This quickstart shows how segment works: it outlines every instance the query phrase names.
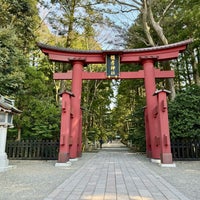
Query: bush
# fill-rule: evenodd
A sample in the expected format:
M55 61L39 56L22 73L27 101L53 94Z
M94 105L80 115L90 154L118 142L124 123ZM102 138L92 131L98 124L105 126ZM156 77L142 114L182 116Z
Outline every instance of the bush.
M171 138L178 138L199 137L200 135L200 87L196 86L192 86L181 92L176 96L175 100L169 103L169 120L170 126Z

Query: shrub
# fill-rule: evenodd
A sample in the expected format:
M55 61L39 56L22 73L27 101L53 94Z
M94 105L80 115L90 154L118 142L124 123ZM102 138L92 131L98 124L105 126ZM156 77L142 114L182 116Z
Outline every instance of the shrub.
M189 87L185 90L181 92L176 96L175 100L169 103L169 120L170 126L171 138L175 138L180 137L178 138L199 137L200 135L200 87L199 87L195 85L190 87Z

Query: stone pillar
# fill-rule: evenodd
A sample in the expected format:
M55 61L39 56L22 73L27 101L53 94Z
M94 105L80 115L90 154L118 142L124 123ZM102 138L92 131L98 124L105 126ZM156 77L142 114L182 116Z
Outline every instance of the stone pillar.
M69 159L69 151L70 139L71 121L71 97L74 96L71 92L64 92L60 95L62 96L62 100L61 121L60 138L60 146L59 150L58 163L66 163Z
M82 83L82 79L83 63L85 62L81 61L73 61L72 81L72 92L75 96L76 97L72 98L71 104L72 102L72 113L73 115L72 119L71 130L72 144L70 148L70 158L73 159L77 158L79 156L77 155L78 149L78 138L80 134L80 125L81 107L80 108L81 101Z
M150 58L146 57L141 59L144 70L144 81L145 85L146 101L146 105L147 109L146 113L148 118L149 130L148 128L151 144L151 155L152 161L159 162L160 156L160 149L159 140L160 140L158 127L156 125L156 120L153 116L154 108L156 107L157 103L157 98L154 96L152 95L155 93L156 89L155 75L154 62L154 58Z
M158 90L160 91L156 91L155 94L157 96L158 106L158 115L160 134L161 152L161 164L171 164L173 163L171 149L170 139L169 124L168 117L167 98L167 93L170 93L170 91L164 90Z
M5 151L6 147L7 133L7 126L0 126L0 172L4 171L8 169L9 160L7 159L7 155Z

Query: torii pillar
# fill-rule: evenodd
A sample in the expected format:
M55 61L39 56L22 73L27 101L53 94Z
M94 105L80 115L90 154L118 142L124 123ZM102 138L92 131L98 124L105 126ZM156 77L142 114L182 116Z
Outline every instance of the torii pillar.
M147 107L145 105L144 110L144 114L145 128L145 132L146 146L146 153L147 157L151 158L151 150L152 152L151 148L151 144L149 132L149 124L147 111Z
M83 156L82 155L82 121L83 109L81 108L80 116L79 125L79 129L78 140L77 155L79 157Z
M157 104L157 98L154 96L152 95L155 93L156 89L155 75L154 64L154 60L157 58L149 57L141 57L142 64L144 69L144 78L146 97L146 115L148 123L147 122L148 127L146 127L148 130L148 135L150 138L151 152L147 152L152 154L149 156L153 159L160 159L160 146L158 142L160 137L158 128L157 123L154 117L153 118L153 113L154 109Z
M75 97L74 96L71 92L65 91L60 95L62 98L62 103L61 120L60 137L60 144L59 149L58 162L56 165L57 166L61 165L59 163L65 163L69 161L70 153L69 148L70 150L70 143L71 139L70 138L71 120L71 97Z
M166 166L171 165L172 167L176 165L174 164L173 163L172 155L171 151L170 136L169 126L168 115L167 96L170 92L171 91L166 90L162 89L164 90L157 90L154 94L157 98L157 114L159 127L160 137L160 143L161 149L160 153L161 161L161 165Z
M72 145L70 147L70 159L74 159L78 157L78 146L79 142L78 140L80 136L80 129L81 123L80 125L81 119L81 106L80 108L81 102L82 83L82 74L84 62L84 60L72 60L73 71L72 74L72 92L75 96L72 100L72 109L73 116L72 120L71 129Z

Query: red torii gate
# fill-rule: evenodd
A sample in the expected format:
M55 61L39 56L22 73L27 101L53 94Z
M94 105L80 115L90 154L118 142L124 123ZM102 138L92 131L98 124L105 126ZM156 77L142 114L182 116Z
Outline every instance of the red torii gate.
M145 121L147 155L153 159L161 159L161 163L172 164L172 158L169 133L168 116L166 101L166 90L156 91L156 85L155 78L174 78L174 71L164 71L154 68L154 63L157 61L161 61L174 59L178 57L179 53L185 50L187 46L193 40L189 40L167 45L149 48L122 50L108 50L96 51L76 50L51 46L40 43L38 45L44 54L48 55L50 60L59 62L70 63L72 64L72 70L65 73L54 73L54 80L72 80L72 93L66 92L63 93L62 105L61 128L60 149L58 161L62 163L67 162L71 158L77 158L81 153L81 140L82 134L81 130L82 124L82 113L80 105L81 101L82 80L111 79L144 79L145 85L146 98ZM136 72L120 72L116 75L111 77L105 72L89 72L83 71L83 67L89 64L105 64L107 56L114 56L112 55L118 56L121 63L142 63L143 69ZM67 106L71 104L70 110ZM73 115L70 121L69 116ZM69 120L64 121L65 118Z

